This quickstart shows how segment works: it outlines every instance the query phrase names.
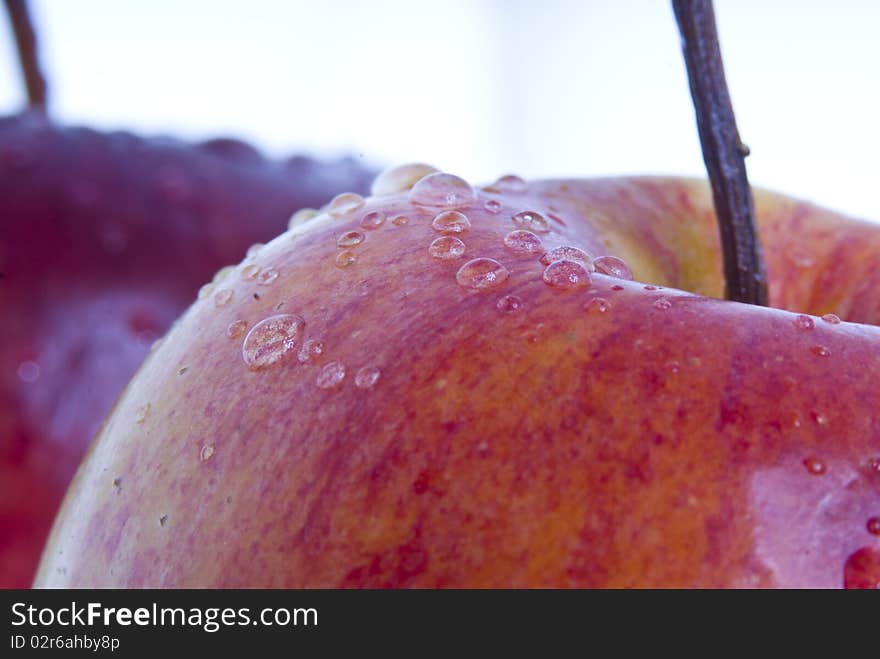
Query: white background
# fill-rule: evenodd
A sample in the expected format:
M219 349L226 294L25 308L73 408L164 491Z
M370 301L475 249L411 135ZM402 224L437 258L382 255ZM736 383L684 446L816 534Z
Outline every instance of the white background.
M350 151L380 165L420 159L480 182L508 172L534 177L661 173L705 176L676 28L669 3L664 0L445 0L300 1L242 0L31 0L51 85L51 113L60 121L196 138L225 134L242 136L274 155L300 150L329 155ZM748 163L752 183L791 193L858 216L880 220L880 1L715 0L730 89L742 135L753 151ZM20 108L23 96L9 30L0 30L0 113Z

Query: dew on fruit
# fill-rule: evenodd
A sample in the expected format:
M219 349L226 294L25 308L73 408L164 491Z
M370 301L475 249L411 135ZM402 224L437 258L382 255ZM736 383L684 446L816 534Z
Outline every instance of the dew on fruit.
M355 382L356 387L363 390L370 389L376 385L381 375L380 369L375 367L363 367L356 373Z
M243 335L248 325L246 321L239 319L231 322L226 329L226 336L231 339L237 338Z
M624 287L620 285L616 284L611 286L611 290L614 291L619 291L623 290Z
M633 274L627 263L622 259L615 256L608 255L601 256L593 260L593 264L597 272L620 279L629 280L633 280Z
M471 227L470 222L466 215L457 211L444 211L435 216L432 222L432 226L435 231L446 233L462 233Z
M354 252L350 250L345 250L338 253L335 259L335 263L337 267L342 268L346 268L352 265L356 262L357 258Z
M264 243L254 243L247 249L246 254L246 258L251 259L255 259L264 246Z
M516 175L509 174L499 177L494 183L482 189L488 192L524 192L527 188L527 184L524 179Z
M35 382L39 379L41 371L39 364L30 360L19 363L16 373L20 381L27 384L31 384Z
M200 461L204 463L210 460L213 456L215 450L213 444L206 443L202 445L200 450L199 457Z
M809 316L804 314L798 314L792 322L798 329L805 330L812 330L814 327L814 323L813 319Z
M330 215L334 217L340 217L364 207L365 201L361 195L354 193L343 193L334 197L328 205L327 210Z
M667 298L663 298L661 297L654 301L653 305L656 309L663 310L667 310L671 308L672 302Z
M243 343L242 354L245 363L250 369L255 370L267 367L276 363L292 350L297 347L305 322L301 316L290 314L282 314L269 317L256 324L248 333Z
M657 290L657 287L653 285L648 284L643 286L643 289L647 291L652 291Z
M198 289L197 298L199 299L203 299L209 296L213 291L214 287L213 283L206 283Z
M214 298L214 303L215 307L221 307L227 305L231 300L233 296L233 291L230 289L220 289L215 293Z
M433 240L429 246L428 251L430 256L436 259L443 260L447 260L460 258L464 255L466 248L465 242L454 236L441 236Z
M591 270L593 269L592 260L588 254L579 248L571 246L561 246L553 249L541 256L540 262L546 266L555 261L564 259L574 261L578 261L583 263Z
M515 312L521 309L523 305L522 299L515 295L504 295L497 301L496 306L497 310L503 313L508 313Z
M436 168L423 163L409 163L402 165L391 167L380 173L371 185L371 194L377 196L401 193L411 189L417 182L426 176L438 172Z
M317 216L320 212L318 210L311 208L304 208L293 213L288 222L288 230L291 230L301 225Z
M456 281L461 287L479 290L493 289L506 281L509 275L507 268L497 261L490 258L476 258L464 264L458 271L456 275Z
M543 244L539 236L530 231L521 229L510 231L503 239L505 246L515 252L522 253L539 253L543 251Z
M543 215L534 211L522 211L513 215L511 219L521 228L532 231L536 233L547 233L551 230L549 223Z
M379 228L386 220L386 216L384 212L380 211L372 211L365 214L362 218L360 224L361 228L368 230L374 230Z
M836 315L831 313L821 316L822 320L830 324L839 324L843 321Z
M334 389L340 387L346 375L346 367L341 362L333 361L325 365L318 374L316 381L317 386L322 389Z
M847 559L844 566L844 589L880 589L880 546L867 546L859 549L851 554Z
M588 286L591 281L590 274L586 266L581 262L564 259L553 262L545 268L542 277L543 281L552 287L565 290Z
M396 215L390 222L395 226L402 226L407 224L409 220L408 216L402 215Z
M491 199L484 202L484 209L493 214L498 214L502 208L502 204L496 200Z
M260 271L260 267L255 264L249 264L244 266L240 272L241 279L248 281L256 278Z
M880 536L880 517L875 516L868 519L866 523L866 527L867 531L871 534Z
M811 352L817 356L822 357L828 357L831 355L831 351L827 347L820 345L815 345L811 347Z
M420 179L410 190L409 198L412 203L423 206L453 208L464 206L474 202L476 194L472 186L462 178L444 172L435 172Z
M151 410L151 404L149 402L136 409L135 415L135 420L137 424L143 424L148 416Z
M812 456L804 459L803 464L807 471L812 475L824 475L827 471L827 466L823 460Z
M229 265L221 268L217 271L212 279L212 283L217 284L228 277L235 269L235 266Z
M304 343L299 352L297 358L302 363L306 363L320 358L325 353L325 346L324 342L318 339L307 339Z
M611 307L611 303L607 299L600 297L595 297L588 302L586 306L586 310L591 312L594 311L601 313L607 312Z
M362 243L365 239L365 235L359 231L349 231L340 235L337 240L337 246L343 248L349 248L354 247Z

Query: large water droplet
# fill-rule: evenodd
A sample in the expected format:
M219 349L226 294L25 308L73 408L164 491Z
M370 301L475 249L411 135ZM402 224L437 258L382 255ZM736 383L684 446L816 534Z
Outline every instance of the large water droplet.
M298 359L301 363L305 363L319 359L325 353L325 345L321 340L315 339L310 339L305 341L298 355Z
M540 261L545 266L551 264L552 262L565 259L565 260L578 261L586 265L589 270L593 269L591 257L582 250L576 247L570 246L561 246L553 249L541 256Z
M490 258L476 258L464 264L458 271L456 275L456 280L462 287L481 290L494 288L506 281L510 272L499 262Z
M373 367L362 367L357 373L355 377L355 384L358 389L370 389L376 385L381 375L380 369Z
M354 252L350 250L345 250L338 253L335 259L335 263L337 267L342 268L346 268L354 264L357 258Z
M813 319L809 316L804 314L799 314L793 319L793 323L798 329L805 330L812 330L814 327L814 323Z
M349 248L354 247L362 243L365 239L365 235L358 231L349 231L340 235L337 240L337 246L343 248Z
M354 193L342 193L333 198L327 207L329 214L334 217L339 217L355 211L363 207L365 200L361 195Z
M476 195L472 186L462 178L447 173L437 172L421 178L412 188L409 195L410 202L420 205L426 206L452 208L464 206L474 202Z
M437 214L432 222L432 226L436 231L446 233L461 233L470 228L471 224L466 215L457 211L447 211Z
M827 471L827 466L823 460L812 456L804 459L803 464L809 473L813 475L824 475Z
M276 363L297 346L305 321L300 316L289 314L283 314L264 319L255 325L248 333L243 343L242 354L244 361L248 367L255 370L269 366Z
M241 279L246 280L251 280L255 279L260 271L260 267L255 264L249 264L244 266L240 272Z
M373 211L368 213L367 213L362 217L360 225L364 230L374 230L379 228L386 220L386 216L384 212L380 211Z
M240 319L232 322L228 325L226 330L226 334L228 338L237 338L243 335L247 327L248 323L245 321Z
M291 230L301 225L317 216L320 212L318 210L311 208L304 208L293 213L288 222L288 230Z
M220 289L215 293L214 298L214 303L216 307L221 307L227 305L231 300L233 296L233 291L230 289Z
M428 251L431 257L442 260L447 260L460 258L464 255L466 247L464 242L458 238L453 236L442 236L435 239L429 246Z
M536 233L548 233L550 230L549 222L541 214L534 211L522 211L512 215L512 220L523 229L530 230Z
M496 306L497 310L503 313L508 313L515 312L521 309L523 305L522 299L514 295L504 295L497 301Z
M409 190L420 180L428 175L438 172L436 168L423 163L409 163L403 165L387 168L372 182L371 195L387 195L400 193Z
M822 315L822 320L830 324L839 324L843 321L836 315L832 313Z
M322 389L331 389L338 388L342 383L346 375L346 367L341 362L333 361L325 365L318 374L316 381L317 386Z
M266 286L270 285L278 279L279 275L278 269L271 268L267 268L258 275L258 283Z
M633 280L633 274L627 263L622 259L616 256L606 255L594 259L593 264L597 272L613 277L626 280Z
M522 253L539 253L543 251L543 245L540 237L531 231L520 229L509 232L504 238L504 245L515 252Z
M872 547L863 547L853 553L847 558L844 568L844 589L880 589L880 547L874 546Z
M819 345L811 346L811 352L816 355L820 357L828 357L831 355L831 351L827 347Z
M542 277L543 281L554 288L565 289L573 289L590 285L591 280L589 272L583 263L576 261L563 259L553 262L545 268Z

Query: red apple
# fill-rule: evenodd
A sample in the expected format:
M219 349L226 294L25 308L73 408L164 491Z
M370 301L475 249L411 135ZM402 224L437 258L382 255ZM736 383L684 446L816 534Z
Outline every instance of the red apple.
M424 171L402 170L382 177L367 202L353 195L335 199L321 215L282 235L240 264L189 309L144 363L107 419L66 497L44 554L35 585L43 587L734 587L852 587L880 584L880 327L880 229L786 197L756 191L757 214L774 309L724 301L719 246L710 193L703 181L650 178L525 182L510 176L476 192L462 179L435 173L406 189Z
M193 300L200 285L225 263L241 258L248 246L282 232L293 209L316 204L344 188L366 189L369 174L351 159L325 164L301 157L282 162L268 160L243 142L227 139L192 145L169 139L146 140L126 133L103 134L84 128L67 128L50 123L39 112L0 119L0 274L0 311L4 320L0 349L0 588L30 585L50 524L89 440L152 344Z

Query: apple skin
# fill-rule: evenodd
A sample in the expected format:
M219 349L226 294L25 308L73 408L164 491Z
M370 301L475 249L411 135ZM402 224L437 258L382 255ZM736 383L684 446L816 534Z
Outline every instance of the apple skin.
M239 258L249 245L269 239L284 230L291 212L304 205L316 205L342 189L368 189L372 173L352 160L323 163L300 157L282 161L269 160L243 142L218 138L195 146L171 139L145 139L123 132L108 134L84 128L59 126L36 112L0 118L0 312L4 318L0 361L0 588L29 586L58 506L91 438L153 343L192 302L200 285L220 267Z
M880 510L880 327L812 318L806 330L796 313L723 301L719 250L710 196L705 183L676 179L636 178L531 183L525 191L485 192L461 210L470 220L463 259L440 261L428 255L436 210L413 205L405 193L376 197L340 219L324 215L274 240L216 287L233 291L230 303L218 307L210 296L194 304L146 360L102 428L67 495L45 551L36 587L840 587L879 580L880 539L865 526ZM877 290L865 287L880 271L880 228L759 190L756 203L774 304L813 314L838 313L867 323L878 321ZM546 248L567 245L621 257L633 268L635 282L593 273L591 285L563 291L543 282L539 254L514 254L502 242L522 209L559 217L541 237ZM253 324L276 314L298 314L306 324L294 342L323 340L324 354L300 364L296 346L266 368L249 370L242 357L242 339L226 336L230 322ZM498 259L511 273L504 283L484 290L467 290L455 281L459 266L476 256ZM377 208L390 218L353 249L357 261L337 267L337 238ZM348 374L334 390L316 386L329 362L344 363ZM240 276L251 263L279 271L268 287ZM382 371L372 388L356 387L356 373L366 366ZM499 311L498 302L506 294L520 298L517 311ZM488 198L502 203L497 215L484 209ZM389 220L401 213L410 221L398 227Z

